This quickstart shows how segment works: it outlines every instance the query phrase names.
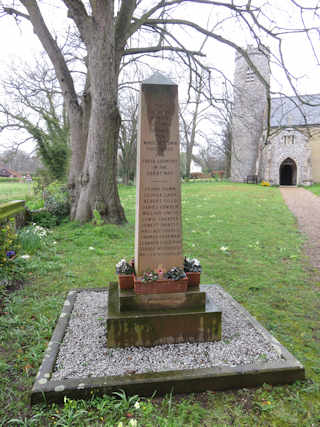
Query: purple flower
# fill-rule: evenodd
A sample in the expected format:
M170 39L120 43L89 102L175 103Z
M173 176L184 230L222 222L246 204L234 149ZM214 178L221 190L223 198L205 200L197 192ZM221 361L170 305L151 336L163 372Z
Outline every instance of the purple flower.
M16 255L16 252L14 251L8 251L7 250L6 255L9 259Z

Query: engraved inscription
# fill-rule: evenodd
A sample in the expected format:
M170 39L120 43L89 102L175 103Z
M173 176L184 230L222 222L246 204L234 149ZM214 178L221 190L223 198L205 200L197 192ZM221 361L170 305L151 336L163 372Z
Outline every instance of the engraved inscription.
M180 193L178 194L175 187L145 187L145 191L143 201L141 208L142 212L141 221L141 232L143 236L139 246L140 255L145 255L158 257L164 255L178 255L182 252L181 235L181 218L179 214L180 198Z
M174 87L166 86L156 86L151 90L145 90L145 92L149 125L155 134L157 147L157 153L159 156L163 156L168 144L170 133L170 128L175 105L174 98L176 95L176 91Z

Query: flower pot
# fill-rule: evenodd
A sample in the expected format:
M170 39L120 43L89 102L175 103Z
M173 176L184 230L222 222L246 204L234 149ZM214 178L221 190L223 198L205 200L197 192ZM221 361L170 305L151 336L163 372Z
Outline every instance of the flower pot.
M200 282L200 272L186 272L186 273L188 280L188 286L199 286Z
M134 290L136 294L152 294L167 293L186 292L188 287L188 281L187 277L177 280L161 279L151 282L142 282L140 278L134 277Z
M123 275L119 274L118 277L119 288L124 290L126 289L130 289L134 287L134 277L131 273L131 275Z

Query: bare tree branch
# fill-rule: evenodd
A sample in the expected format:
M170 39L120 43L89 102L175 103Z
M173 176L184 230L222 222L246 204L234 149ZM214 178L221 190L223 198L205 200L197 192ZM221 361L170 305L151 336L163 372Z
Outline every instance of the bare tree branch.
M68 9L68 16L73 19L73 20L76 24L79 30L81 37L83 41L88 42L88 32L90 21L89 17L83 4L82 1L78 0L63 0L64 3Z
M292 4L293 4L297 7L303 10L319 10L320 8L320 6L311 7L300 5L297 1L293 0L290 0Z
M63 55L56 42L53 38L46 25L42 16L39 8L35 0L20 0L29 13L30 19L34 29L45 49L55 69L58 80L71 110L80 108L75 90L73 81Z
M5 5L2 9L5 14L12 15L16 18L19 17L21 17L25 19L30 20L30 16L16 9L9 7L5 7Z
M171 46L149 46L151 47L132 48L126 49L123 54L124 56L129 55L134 55L138 54L147 53L157 52L164 51L181 52L188 55L193 55L205 57L206 55L198 51L192 51L182 48L175 47Z
M213 33L206 29L193 22L185 20L177 19L149 19L145 25L162 24L168 24L185 26L190 27L194 29L198 32L216 40L231 47L243 56L250 67L255 73L264 86L269 90L269 84L264 78L251 60L246 50L239 46L231 40L227 39L220 35Z
M117 16L115 31L115 39L117 40L119 48L121 47L123 49L130 35L131 18L136 7L136 0L128 0L126 1L122 1L120 10Z

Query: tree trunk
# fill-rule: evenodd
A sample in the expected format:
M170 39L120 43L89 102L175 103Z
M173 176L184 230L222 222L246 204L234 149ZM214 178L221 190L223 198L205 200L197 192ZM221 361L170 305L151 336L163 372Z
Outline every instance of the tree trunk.
M88 141L89 124L91 112L91 106L90 83L89 73L87 73L85 89L82 99L80 112L75 118L70 111L69 116L74 118L73 122L70 119L70 137L71 153L68 185L71 204L70 219L75 220L80 195L81 179L81 172L84 166L86 155L87 139Z
M191 135L187 138L186 159L186 177L190 178L191 174L191 166L193 150L195 143L196 128L197 120L198 109L198 105L196 105L196 110L193 118Z
M121 205L117 185L117 155L119 131L121 120L117 102L119 63L114 48L114 43L110 43L105 30L98 25L92 36L89 52L88 64L90 79L91 109L84 165L80 178L79 187L79 197L75 211L75 219L85 223L92 218L93 211L97 210L104 221L118 224L126 222L124 211Z
M187 178L190 178L190 174L192 157L193 150L195 143L196 132L198 116L199 111L200 99L201 92L199 87L197 92L195 109L192 121L192 128L190 137L186 137L187 144L186 155L186 174Z
M86 153L87 137L87 133L85 127L84 117L81 111L80 113L73 115L69 113L70 127L70 144L71 152L69 168L69 173L68 184L71 208L70 213L70 219L74 220L76 216L77 205L80 197L80 181L79 177L84 165Z
M129 185L129 178L130 180L129 174L129 170L127 170L129 169L125 170L123 177L123 184L125 185Z
M190 178L191 163L192 157L192 150L190 146L190 144L188 144L186 152L186 171L185 171L187 179L188 178Z
M117 186L116 176L117 162L117 148L120 120L117 103L118 77L121 57L126 41L122 41L121 50L116 50L116 45L114 23L114 5L112 1L96 0L92 6L93 16L88 18L82 2L66 2L70 16L78 27L82 38L86 45L88 53L88 79L82 105L79 104L72 78L62 53L47 27L39 9L38 2L29 0L20 0L29 13L28 18L54 66L64 98L70 124L70 138L71 154L69 174L69 186L71 202L71 218L85 222L89 221L92 217L93 211L97 210L106 222L117 223L122 223L126 221L123 209L120 203ZM130 13L128 18L130 23Z

